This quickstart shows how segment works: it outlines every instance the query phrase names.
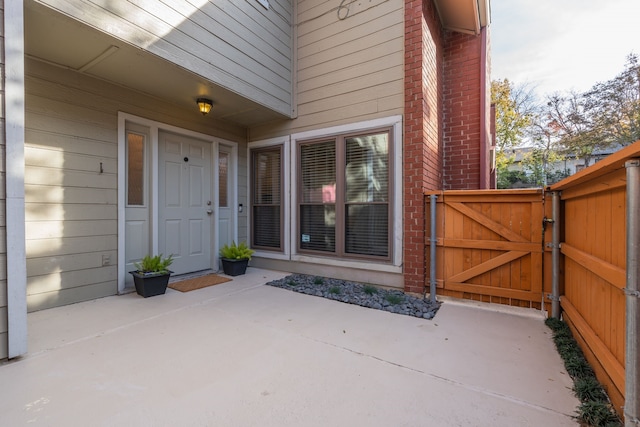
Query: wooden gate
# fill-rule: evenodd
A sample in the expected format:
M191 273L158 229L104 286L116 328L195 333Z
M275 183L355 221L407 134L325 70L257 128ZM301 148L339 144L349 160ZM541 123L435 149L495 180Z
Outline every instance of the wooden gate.
M540 308L543 300L543 237L544 195L541 189L533 190L459 191L443 191L426 194L427 229L427 272L430 271L429 249L431 232L429 215L430 209L430 194L437 194L436 212L437 216L436 226L437 248L436 252L437 294L461 298L526 307ZM428 290L430 277L426 277L426 285Z

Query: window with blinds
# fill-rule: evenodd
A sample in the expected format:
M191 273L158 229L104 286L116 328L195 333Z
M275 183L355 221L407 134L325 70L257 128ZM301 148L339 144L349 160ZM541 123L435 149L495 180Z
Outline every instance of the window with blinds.
M283 228L282 203L283 183L282 146L275 146L251 151L252 173L252 198L251 203L252 215L251 232L253 248L282 251L283 247L282 243L283 239L282 232Z
M298 147L298 165L300 178L298 184L299 251L330 253L344 257L363 257L390 258L390 157L390 129L365 135L343 135L327 140L300 143Z

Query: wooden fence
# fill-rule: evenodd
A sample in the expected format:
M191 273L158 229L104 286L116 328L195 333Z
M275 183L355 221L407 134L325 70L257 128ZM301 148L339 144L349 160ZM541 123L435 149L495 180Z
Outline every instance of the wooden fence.
M619 413L624 405L625 371L626 303L624 289L626 285L626 160L640 158L640 140L592 166L554 185L546 190L441 191L425 194L426 212L430 212L430 194L436 194L436 228L432 231L428 217L426 222L427 246L426 272L430 271L429 249L432 232L436 237L436 260L437 294L490 302L550 310L550 299L552 275L551 245L552 193L560 198L559 218L554 218L560 225L560 264L559 279L562 314ZM425 288L429 288L430 277L425 277Z
M527 307L541 308L543 297L543 220L544 215L543 190L461 191L443 191L426 194L426 212L430 212L430 194L436 194L436 233L437 241L436 258L437 294L468 299ZM430 221L427 217L427 240L431 238ZM427 256L427 272L430 268L430 261Z
M640 157L640 145L639 141L573 176L566 179L551 187L551 191L559 191L562 211L561 251L564 267L562 272L561 305L564 320L568 323L600 380L605 386L616 409L620 410L624 402L625 380L625 362L626 306L624 290L626 283L626 160Z

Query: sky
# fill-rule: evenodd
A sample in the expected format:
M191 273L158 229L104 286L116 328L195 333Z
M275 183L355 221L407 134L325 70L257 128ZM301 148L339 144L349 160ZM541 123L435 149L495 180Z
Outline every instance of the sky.
M591 88L594 84L612 79L624 69L626 58L632 52L640 56L640 0L491 0L491 42L492 80L507 78L517 84L525 84L533 87L538 97L571 90L582 92Z

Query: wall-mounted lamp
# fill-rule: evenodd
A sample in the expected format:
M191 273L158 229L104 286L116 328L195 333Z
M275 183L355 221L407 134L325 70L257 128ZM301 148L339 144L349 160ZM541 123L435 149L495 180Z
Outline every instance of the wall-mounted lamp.
M211 110L213 105L212 100L205 98L198 98L197 101L196 101L200 112L204 115L207 115Z

